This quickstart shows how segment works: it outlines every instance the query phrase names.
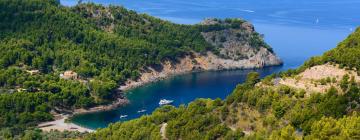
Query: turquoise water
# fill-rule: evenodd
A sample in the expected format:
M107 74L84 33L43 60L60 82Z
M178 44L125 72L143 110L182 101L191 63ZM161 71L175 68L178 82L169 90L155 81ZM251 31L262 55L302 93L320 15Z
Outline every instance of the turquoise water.
M270 1L258 0L214 0L210 1L206 0L153 0L149 1L137 0L91 0L92 2L99 3L106 5L122 5L127 8L132 9L141 13L145 13L174 22L184 24L195 24L208 17L227 18L243 18L253 23L257 31L265 35L266 42L272 46L277 54L282 58L285 64L280 67L272 67L256 70L263 76L291 68L295 68L302 64L305 60L312 56L319 55L328 50L334 47L357 27L360 23L360 9L360 1L356 0L300 0L296 1L292 0L274 0ZM112 111L102 112L75 116L72 121L77 124L87 127L92 128L106 127L109 123L137 118L145 114L149 114L157 107L160 99L170 99L175 101L173 105L186 104L197 98L224 98L229 94L237 84L243 82L247 73L254 70L235 70L231 71L206 72L187 74L175 77L136 88L127 92L126 96L130 100L130 104ZM71 6L75 4L77 0L61 0L62 4ZM143 113L136 112L145 108L147 111ZM128 115L127 118L120 119L120 115Z

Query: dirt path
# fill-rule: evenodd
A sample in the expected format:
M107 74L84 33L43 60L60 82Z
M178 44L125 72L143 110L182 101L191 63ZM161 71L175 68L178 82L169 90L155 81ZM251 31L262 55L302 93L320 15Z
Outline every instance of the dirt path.
M167 123L163 123L161 126L160 132L162 139L163 140L168 140L166 137L166 131Z

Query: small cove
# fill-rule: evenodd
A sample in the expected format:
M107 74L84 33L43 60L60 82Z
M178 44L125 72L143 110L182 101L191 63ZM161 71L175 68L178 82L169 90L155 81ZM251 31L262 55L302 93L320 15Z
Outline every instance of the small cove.
M301 2L293 4L289 0L281 1L277 0L273 1L271 8L267 8L268 6L266 2L245 0L240 2L228 0L223 1L217 0L210 2L202 0L196 2L187 0L181 1L158 0L156 1L133 1L129 0L119 1L111 1L95 0L96 3L121 5L139 12L148 14L178 23L191 24L197 23L207 17L214 17L223 18L230 17L235 18L240 17L250 21L254 24L257 31L265 35L266 42L270 44L278 55L286 63L282 66L270 67L254 70L240 70L218 71L202 72L186 74L173 77L146 85L127 91L126 96L130 101L130 104L111 111L93 113L75 116L71 121L76 124L90 128L98 128L105 127L110 123L131 120L145 114L149 114L159 106L158 103L160 99L169 99L174 100L173 105L187 104L197 98L224 98L232 92L236 85L244 81L248 72L252 71L256 71L260 73L262 77L277 72L300 66L306 60L312 56L319 55L330 49L335 47L343 39L358 25L360 25L360 21L356 20L356 15L360 15L359 11L353 6L360 3L351 0L342 2L318 0L313 1L305 0L308 4ZM62 2L72 2L76 0L62 0ZM136 112L143 109L147 111L143 113ZM129 115L125 118L120 118L121 115ZM344 9L342 12L336 9Z
M109 123L113 123L119 121L125 121L140 117L141 115L149 114L159 106L158 102L162 99L166 99L175 100L171 105L177 106L188 103L198 98L209 98L214 99L219 98L223 99L230 94L237 84L243 82L245 79L248 72L255 71L260 73L262 77L270 74L274 72L279 72L284 67L278 66L274 67L268 67L263 69L251 70L235 70L217 71L199 72L180 75L152 83L136 88L127 91L125 96L130 100L129 104L114 110L80 115L77 115L72 118L72 122L90 128L106 127ZM125 118L120 118L121 115L129 115ZM137 113L141 110L147 110L142 113Z

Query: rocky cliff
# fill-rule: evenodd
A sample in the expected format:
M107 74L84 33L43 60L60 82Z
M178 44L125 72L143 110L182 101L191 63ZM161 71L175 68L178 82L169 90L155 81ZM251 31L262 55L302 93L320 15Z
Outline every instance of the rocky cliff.
M197 71L215 70L238 69L242 69L261 68L267 66L281 65L282 61L263 40L261 35L258 34L254 29L253 25L240 19L231 19L231 21L214 19L208 19L199 24L210 28L203 31L202 35L206 41L217 48L218 52L214 52L210 51L205 54L192 53L175 61L169 60L164 61L161 65L144 68L139 79L137 80L130 80L120 87L120 90L125 90L142 85L143 84L166 78L170 76ZM220 28L226 26L234 26L231 28Z
M239 19L231 19L223 20L211 19L207 19L201 23L201 25L212 26L230 26L233 28L228 28L217 30L206 31L202 32L202 34L205 40L214 46L218 48L220 57L226 59L237 61L250 60L254 66L255 67L260 67L273 65L277 65L282 63L280 59L276 56L271 47L264 42L263 36L256 32L252 24L243 20Z
M196 25L182 25L194 29L193 31L201 34L200 38L205 40L208 45L212 46L210 50L203 52L196 51L193 49L188 51L179 57L172 59L162 60L162 64L145 67L140 70L140 77L136 80L129 80L119 88L125 90L150 82L165 78L169 76L196 71L235 69L240 69L261 68L267 66L281 65L282 61L278 58L269 45L264 42L262 35L256 32L252 24L242 19L226 19L224 20L211 18L213 19L207 19ZM79 11L92 21L101 29L110 33L114 33L114 25L118 26L117 28L124 26L133 26L134 23L128 25L122 22L126 18L115 19L116 15L121 15L125 17L124 9L116 12L116 10L109 8L93 5L79 5L75 11ZM160 18L153 21L149 20L147 16L141 17L142 18L135 19L142 22L142 24L152 24ZM185 40L177 39L176 40L172 40L169 42L180 42ZM149 28L145 28L140 31L145 33ZM172 35L181 34L175 31ZM162 39L156 38L157 42ZM162 26L158 28L166 28ZM140 27L132 27L136 29ZM188 34L185 38L189 38ZM152 32L157 32L157 29ZM170 25L174 24L169 22ZM169 29L170 31L175 29ZM134 36L137 38L140 36Z

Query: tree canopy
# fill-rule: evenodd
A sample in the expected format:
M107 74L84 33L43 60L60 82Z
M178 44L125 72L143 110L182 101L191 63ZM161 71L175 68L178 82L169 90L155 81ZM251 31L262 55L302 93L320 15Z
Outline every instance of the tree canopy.
M303 89L297 89L282 85L275 85L270 82L278 76L292 76L311 66L328 63L337 64L348 69L353 69L359 72L358 53L360 49L358 41L360 37L360 29L358 29L346 39L336 48L327 52L322 56L313 58L307 62L300 68L286 72L272 75L260 81L258 73L249 73L247 79L243 84L239 84L229 96L224 100L218 99L214 100L206 99L198 99L192 102L188 106L183 105L177 108L170 106L163 107L158 109L150 115L126 122L116 123L107 128L101 129L94 133L87 135L85 139L105 139L109 136L114 139L121 138L125 133L128 138L137 139L143 139L138 135L147 136L158 136L153 139L159 139L160 128L163 123L167 123L166 132L167 139L273 139L280 140L317 139L360 139L359 113L360 107L360 85L352 78L346 74L338 83L340 88L332 87L324 93L311 93L307 98L306 93ZM324 83L333 81L329 78ZM132 131L138 129L141 128L141 131Z
M58 0L0 0L0 7L0 115L0 128L7 132L11 131L11 136L24 133L24 129L33 127L40 122L53 119L51 112L60 112L64 110L72 110L78 108L87 108L110 103L118 96L117 86L129 79L136 80L140 75L142 69L146 67L157 66L165 60L175 61L179 58L194 52L202 54L209 51L216 53L217 49L206 41L200 33L204 32L234 28L239 29L244 21L238 19L234 20L228 19L224 21L228 25L186 25L176 24L153 17L146 14L139 14L134 11L118 6L105 6L89 3L85 4L79 1L78 5L71 7L62 6ZM258 35L254 35L256 44L265 45ZM67 70L77 74L66 78L62 78ZM27 136L31 136L37 132L29 131Z

